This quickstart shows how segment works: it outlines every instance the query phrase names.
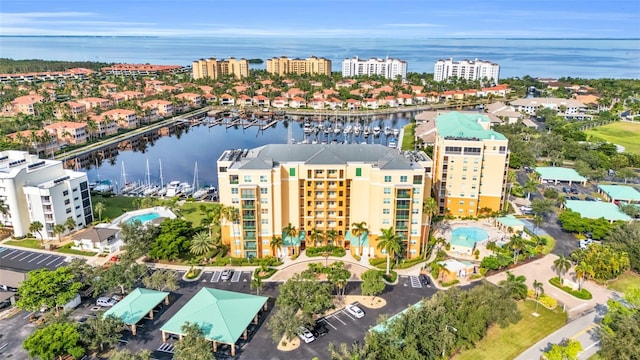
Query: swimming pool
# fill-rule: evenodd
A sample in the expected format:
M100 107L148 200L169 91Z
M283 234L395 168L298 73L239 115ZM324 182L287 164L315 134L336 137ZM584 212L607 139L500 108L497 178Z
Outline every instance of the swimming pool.
M474 247L475 243L484 241L488 239L489 237L488 233L485 229L477 227L459 227L452 230L451 235L451 244L454 245L469 247Z
M132 223L135 221L139 221L144 224L145 223L149 221L151 221L161 216L160 215L160 214L156 212L152 212L150 213L149 213L133 216L129 219L128 218L127 223Z

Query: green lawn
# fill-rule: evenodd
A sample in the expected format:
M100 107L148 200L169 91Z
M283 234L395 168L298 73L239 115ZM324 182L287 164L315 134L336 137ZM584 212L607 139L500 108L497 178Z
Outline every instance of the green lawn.
M104 197L98 195L92 197L92 203L95 210L95 203L101 202L105 204L105 209L102 213L102 219L114 219L126 212L137 209L133 206L133 202L137 197L118 196ZM98 215L96 212L94 215L97 221Z
M640 144L637 140L640 133L640 123L617 122L586 130L585 133L589 136L588 140L591 141L599 139L605 140L625 147L626 151L631 153L640 154Z
M518 307L523 317L521 321L516 324L513 324L503 329L498 326L492 327L485 338L476 345L475 349L465 351L453 358L457 360L464 360L487 359L497 360L502 359L509 360L514 358L519 354L537 342L566 324L567 317L558 306L553 312L540 305L537 312L541 315L535 318L532 314L535 309L535 304L532 300L518 303Z
M633 286L640 287L640 275L631 271L627 271L617 279L608 284L608 288L610 288L623 293Z
M25 239L21 240L7 240L4 244L23 247L35 249L41 249L41 241L38 239Z
M410 123L405 126L401 145L401 149L404 150L414 150L415 144L415 130L416 124L414 123Z
M184 217L185 220L191 222L194 227L201 226L201 220L206 217L205 212L201 211L200 208L202 205L206 207L207 210L212 209L215 203L197 202L185 202L179 209L180 216Z

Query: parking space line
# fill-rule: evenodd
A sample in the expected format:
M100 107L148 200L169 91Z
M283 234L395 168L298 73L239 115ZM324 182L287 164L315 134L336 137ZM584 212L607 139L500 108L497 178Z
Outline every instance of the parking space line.
M9 344L10 343L4 343L4 344L0 346L0 351L4 350Z
M342 311L341 309L341 313L347 316L353 320L355 321L356 319L353 317L347 312L346 311L344 308Z
M4 251L8 250L8 248L0 247L0 253Z
M336 313L329 315L328 317L332 318L330 319L335 319L342 323L344 325L346 325L346 323L340 319L340 318L336 316L338 314Z
M23 255L24 253L23 251L19 251L17 255L16 255L9 259L12 260L13 260Z
M40 253L42 254L39 254L35 257L31 259L28 261L29 263L41 257L42 256L44 256L44 254Z
M241 271L234 271L232 276L231 278L231 282L239 282L240 278L240 277L242 273Z
M27 319L28 318L33 314L36 312L32 312L28 314L23 317L23 319Z
M202 278L202 282L207 282L208 280L206 279L210 276L208 275L212 272L204 272L202 276L203 280Z
M214 271L212 274L210 282L218 282L220 280L221 272L219 271Z
M321 318L323 319L319 319L318 321L322 321L333 328L335 330L337 330L337 327L336 327L328 321L327 322L326 318Z
M60 261L59 259L59 263L53 265L53 267L57 267L55 268L59 267L65 263L65 259L61 259Z
M14 250L8 253L1 256L2 258L7 257L16 252L17 251L19 250L14 249Z
M60 259L58 256L55 256L55 258L46 264L44 265L46 266L50 265L50 264L61 260Z
M54 255L48 255L48 256L39 261L37 264L39 264L45 261L52 256Z
M38 254L36 253L32 253L30 252L24 257L17 260L21 262L24 261L28 258L32 256Z

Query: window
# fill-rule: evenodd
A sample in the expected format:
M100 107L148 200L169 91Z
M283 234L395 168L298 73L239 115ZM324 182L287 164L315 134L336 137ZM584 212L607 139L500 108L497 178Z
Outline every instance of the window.
M418 187L414 188L414 194L420 194L420 188L416 188Z
M387 188L389 187L385 188L384 189L384 194L391 194L391 188Z
M382 222L383 225L388 225L390 224L390 220L388 219L383 219Z
M422 176L420 175L414 175L413 178L413 182L414 186L416 184L422 184Z
M260 202L262 203L260 204L268 204L268 199L264 198L262 198Z
M63 196L68 196L69 195L69 191L68 190L64 190L63 192Z
M261 219L261 224L263 225L267 225L269 223L269 219Z
M476 168L475 166L473 169L474 172L477 172L478 170L477 166Z
M238 175L230 175L229 180L230 184L238 184L239 182L239 180Z
M231 187L231 194L238 194L238 188L233 187L232 189Z
M239 199L237 198L232 198L232 204L239 204Z
M69 205L70 204L70 200L68 199L67 198L64 202L65 205Z
M268 194L268 188L262 187L264 188L260 188L260 190L261 194L265 195Z
M407 181L407 176L400 176L400 182L402 183L406 183Z
M219 167L218 173L219 171L219 173L223 173L227 172L227 167Z
M330 175L334 175L336 174L336 170L334 169L330 169L329 171L328 169L328 174Z
M391 203L391 199L389 198L384 198L383 200L383 204L389 204Z
M383 209L383 214L387 215L390 214L390 209Z
M464 200L460 200L459 203L460 205L464 205L465 201L464 203Z
M290 168L289 171L289 175L291 176L295 176L296 174L296 169L294 168Z
M66 211L67 214L71 213L72 209L71 211L71 208L67 208Z
M267 181L267 176L265 175L261 175L260 178L260 182L262 183L266 183Z
M362 176L362 168L356 168L356 176L358 177Z
M245 175L244 178L244 182L246 183L250 183L252 181L252 177L249 175Z
M390 183L392 181L392 177L388 175L384 176L384 182L386 183Z
M262 208L261 210L261 214L266 215L268 214L268 209Z

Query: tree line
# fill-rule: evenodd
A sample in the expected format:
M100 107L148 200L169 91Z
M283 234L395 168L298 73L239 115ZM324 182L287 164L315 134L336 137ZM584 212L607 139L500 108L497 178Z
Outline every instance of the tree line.
M113 63L86 61L72 61L50 60L35 59L17 60L6 58L0 58L0 73L6 73L10 74L17 73L42 72L49 71L64 71L73 68L85 68L98 71L103 67L111 66Z

